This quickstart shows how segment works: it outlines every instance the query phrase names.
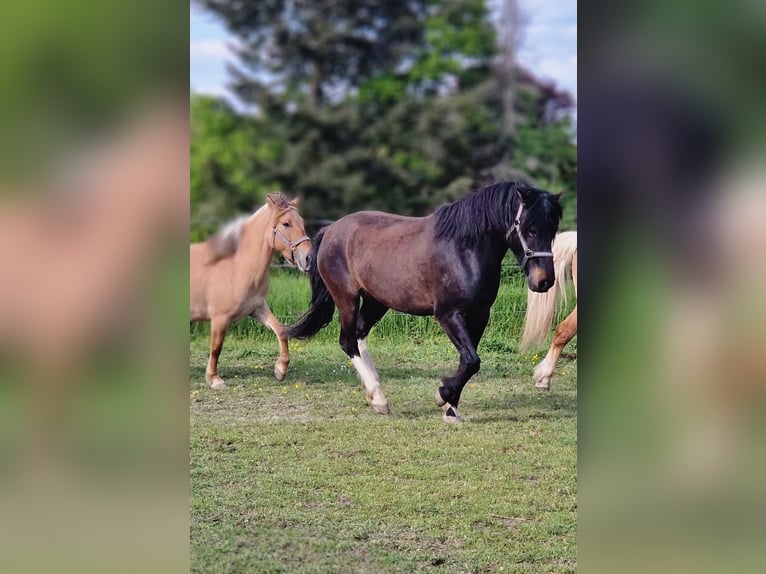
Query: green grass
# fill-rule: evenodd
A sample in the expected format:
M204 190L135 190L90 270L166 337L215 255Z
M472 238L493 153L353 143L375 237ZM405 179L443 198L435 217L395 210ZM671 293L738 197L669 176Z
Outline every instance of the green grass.
M507 256L503 269L503 278L497 298L492 308L490 322L487 332L488 337L493 331L502 334L504 340L516 346L520 337L526 310L526 292L525 281L518 265ZM271 271L268 304L277 318L285 324L293 323L306 309L310 300L310 286L306 277L291 269L276 269ZM396 338L402 337L415 338L443 337L443 332L437 323L430 318L412 316L390 310L374 328L376 334ZM238 337L261 337L264 332L262 325L253 319L247 318L236 323L229 329L229 334ZM339 331L337 320L317 335L318 339L337 341ZM209 337L209 325L205 323L193 323L190 328L192 337ZM569 301L574 302L574 290L570 289ZM564 309L559 315L559 321L565 316Z
M310 342L292 342L289 377L281 384L271 376L278 348L272 335L256 324L226 339L219 370L231 388L216 393L203 384L208 345L204 329L194 333L190 344L191 430L191 557L194 572L446 572L571 572L576 567L576 364L570 348L560 363L548 394L534 390L530 377L535 356L519 356L514 350L520 326L512 333L495 316L479 349L483 367L464 389L460 410L467 422L458 426L444 424L432 399L439 377L455 370L458 354L431 318L394 318L391 325L375 327L368 341L393 413L389 416L377 415L368 407L356 375L338 345L336 324ZM305 308L309 290L297 285L279 295L300 311ZM510 301L525 296L522 288L505 286L501 296ZM277 311L282 304L273 299L282 278L275 276L269 303Z

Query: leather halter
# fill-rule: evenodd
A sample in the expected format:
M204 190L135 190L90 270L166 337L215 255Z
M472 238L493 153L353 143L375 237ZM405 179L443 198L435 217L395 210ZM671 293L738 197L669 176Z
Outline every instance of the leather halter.
M520 218L523 208L523 203L520 203L516 216L511 227L505 236L509 242L511 236L514 231L517 233L522 247L524 251L524 257L521 263L521 268L524 269L529 259L533 258L548 257L553 258L553 253L549 251L535 251L531 250L521 232L520 225Z
M278 230L276 225L275 225L272 232L272 248L276 250L276 237L278 236L290 249L290 262L295 266L295 260L294 255L299 245L306 241L310 241L309 237L305 235L292 242L280 231Z

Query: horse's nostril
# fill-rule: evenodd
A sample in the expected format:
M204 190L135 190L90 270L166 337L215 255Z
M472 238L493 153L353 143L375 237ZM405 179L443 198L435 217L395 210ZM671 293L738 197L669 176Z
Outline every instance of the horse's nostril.
M553 286L553 282L549 277L545 277L539 280L537 284L537 288L538 292L546 292Z

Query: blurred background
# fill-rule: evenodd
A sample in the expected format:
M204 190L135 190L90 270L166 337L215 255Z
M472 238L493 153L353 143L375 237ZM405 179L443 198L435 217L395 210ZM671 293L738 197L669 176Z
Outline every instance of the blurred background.
M755 572L764 569L765 473L766 320L766 208L764 158L766 11L763 3L738 1L725 3L679 1L663 2L580 2L578 131L580 263L578 373L578 567L587 572Z
M184 374L189 365L186 329L188 270L187 252L189 163L187 71L188 2L134 2L11 0L0 6L0 328L0 572L163 572L188 570L188 407Z

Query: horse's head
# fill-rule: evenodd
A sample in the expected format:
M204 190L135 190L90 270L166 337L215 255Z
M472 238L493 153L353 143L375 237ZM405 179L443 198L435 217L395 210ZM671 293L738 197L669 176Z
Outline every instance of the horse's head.
M267 194L267 201L272 213L272 241L274 249L280 252L286 260L295 265L302 271L308 271L311 260L311 239L306 235L303 219L297 210L298 198L288 201L281 193Z
M536 292L545 292L553 286L555 278L552 249L552 242L557 232L562 214L562 210L559 200L560 195L554 195L547 192L529 187L518 186L510 204L510 213L511 221L507 235L509 246L523 270L527 279L529 289Z

